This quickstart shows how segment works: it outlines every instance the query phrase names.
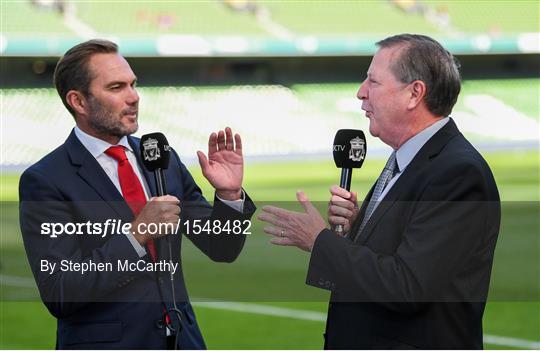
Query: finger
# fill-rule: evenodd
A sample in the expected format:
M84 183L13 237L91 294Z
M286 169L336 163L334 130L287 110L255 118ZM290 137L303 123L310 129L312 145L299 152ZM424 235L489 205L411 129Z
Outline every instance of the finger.
M335 216L339 216L347 218L350 218L353 214L353 212L352 211L342 207L334 205L332 205L331 207L330 205L329 211L330 215Z
M216 152L217 152L217 141L218 137L216 133L211 133L209 137L208 148L208 154L210 155Z
M197 151L197 155L200 166L202 170L203 174L205 174L209 166L209 163L207 158L205 154L201 151Z
M274 238L270 240L271 243L276 245L283 246L295 246L294 242L290 239L286 237L282 237L278 238Z
M225 130L225 134L226 138L225 143L226 149L231 151L234 150L234 143L232 135L232 131L230 127L226 127Z
M282 218L287 219L292 215L296 214L298 213L279 208L274 206L268 205L264 206L263 205L262 211L265 212L272 214L275 216Z
M265 226L263 229L264 232L268 234L272 235L276 237L285 237L281 235L281 233L282 229L272 226Z
M281 220L277 217L270 215L262 213L257 218L262 221L273 225L282 228L286 228L288 227L287 223Z
M353 210L355 205L354 203L350 201L334 195L331 199L330 202L331 207L332 205L345 208L351 210Z
M169 210L171 214L177 216L179 215L181 210L179 205L177 204L171 204L171 206Z
M179 201L177 197L170 195L162 195L164 196L159 196L154 198L154 201L160 202L171 203L176 204L174 203L179 203Z
M330 187L330 192L333 196L334 195L341 197L345 199L350 199L351 195L351 193L345 189L340 187L336 185L334 185Z
M350 201L354 204L354 208L357 209L358 209L358 202L357 198L358 194L355 192L351 192L351 196Z
M176 196L170 195L165 195L167 201L175 204L179 204L180 202L180 201Z
M314 212L318 213L317 209L316 209L310 201L305 193L301 191L297 191L296 195L297 199L306 212L307 213L314 213Z
M172 213L181 211L180 210L180 202L172 199L165 199L162 201L161 202L163 210Z
M241 138L239 134L235 134L234 136L236 149L236 153L241 156L242 156L242 143Z
M343 217L339 216L329 216L328 221L331 225L341 225L346 226L349 224L349 220Z
M176 224L178 222L179 216L176 215L172 213L168 215L166 220L165 223L169 223Z
M218 149L219 151L224 150L225 150L225 134L223 130L220 130L218 133L217 139Z

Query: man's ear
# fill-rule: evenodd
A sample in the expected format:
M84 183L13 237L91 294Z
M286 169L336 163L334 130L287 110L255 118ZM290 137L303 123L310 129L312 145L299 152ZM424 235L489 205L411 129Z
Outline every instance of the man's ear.
M85 115L86 113L87 101L85 97L81 92L74 90L70 90L66 95L66 100L70 107L75 111L77 115Z
M413 109L417 107L423 100L426 94L426 86L424 82L420 80L416 80L411 83L410 84L409 88L411 93L409 103L407 107L409 108L407 109Z

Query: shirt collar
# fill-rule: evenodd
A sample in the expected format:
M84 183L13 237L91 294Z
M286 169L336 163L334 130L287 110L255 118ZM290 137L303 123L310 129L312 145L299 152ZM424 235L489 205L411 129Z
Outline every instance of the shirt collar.
M400 172L404 170L416 155L427 141L432 138L434 134L442 128L449 121L448 117L440 120L434 123L417 134L408 140L397 150L396 154L396 158L397 162Z
M96 158L102 154L110 147L114 145L90 135L86 133L76 126L75 125L74 130L75 134L79 140L87 150L91 153L94 158ZM116 145L122 146L129 150L132 152L134 151L128 141L127 136L123 136Z

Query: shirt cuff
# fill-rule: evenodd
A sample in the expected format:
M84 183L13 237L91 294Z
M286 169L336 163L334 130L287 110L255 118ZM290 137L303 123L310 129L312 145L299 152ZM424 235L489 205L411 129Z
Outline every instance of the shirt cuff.
M146 249L137 241L131 231L123 228L123 232L126 236L130 242L140 258L144 257L147 253Z
M237 200L225 200L221 198L216 194L216 197L222 202L232 208L242 213L243 211L245 199L245 194L243 189L242 188L241 198Z

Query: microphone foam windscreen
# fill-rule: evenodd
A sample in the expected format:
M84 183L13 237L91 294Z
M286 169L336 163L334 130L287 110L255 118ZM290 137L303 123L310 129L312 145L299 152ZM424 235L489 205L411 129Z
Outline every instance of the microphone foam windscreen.
M364 162L367 150L367 145L364 133L360 130L346 129L341 129L337 131L334 139L333 148L333 155L335 163L338 168L360 168Z
M156 132L156 133L145 134L141 137L140 148L142 161L145 167L149 171L154 171L158 169L167 169L168 167L170 156L170 148L167 140L163 133Z

